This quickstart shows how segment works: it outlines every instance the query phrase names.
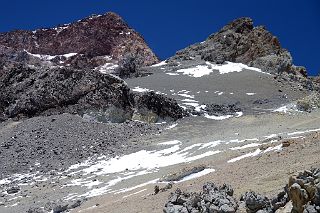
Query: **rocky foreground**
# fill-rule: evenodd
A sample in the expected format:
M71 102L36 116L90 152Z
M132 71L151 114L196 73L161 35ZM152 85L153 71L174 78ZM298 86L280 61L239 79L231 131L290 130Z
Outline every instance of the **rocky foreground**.
M213 183L208 183L203 186L203 192L199 193L193 193L183 192L179 189L170 195L169 201L165 205L164 213L175 213L182 212L186 213L191 212L217 212L226 213L245 212L254 213L289 212L298 213L302 212L307 213L315 213L320 212L320 169L313 169L311 170L302 172L295 176L290 177L289 182L279 194L275 197L270 199L254 192L247 192L238 200L233 197L234 191L231 186L228 185L218 186Z

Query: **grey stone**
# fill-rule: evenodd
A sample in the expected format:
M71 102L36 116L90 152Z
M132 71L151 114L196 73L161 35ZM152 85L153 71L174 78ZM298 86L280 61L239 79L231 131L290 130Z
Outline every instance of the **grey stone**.
M14 187L10 187L10 188L6 190L8 194L14 194L19 192L20 191L20 187L16 186L12 186Z

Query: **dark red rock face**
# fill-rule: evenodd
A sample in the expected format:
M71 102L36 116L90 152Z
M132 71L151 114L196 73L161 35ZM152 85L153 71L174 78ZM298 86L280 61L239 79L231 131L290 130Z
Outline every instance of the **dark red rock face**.
M138 54L144 58L144 65L150 65L158 62L159 60L145 42L141 35L128 26L121 17L114 13L106 13L105 15L97 16L92 16L67 25L62 25L55 28L32 31L19 30L0 34L0 44L20 50L24 49L34 54L59 55L70 53L75 53L84 54L90 57L109 55L117 61L127 54Z

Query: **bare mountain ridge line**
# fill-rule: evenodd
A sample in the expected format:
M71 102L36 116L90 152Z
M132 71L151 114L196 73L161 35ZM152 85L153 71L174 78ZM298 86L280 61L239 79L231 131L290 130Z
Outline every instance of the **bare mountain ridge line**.
M119 60L125 55L130 53L140 55L143 59L143 65L150 65L158 62L158 59L145 42L142 36L133 29L117 14L110 12L102 15L91 16L70 24L64 25L60 25L54 28L46 28L33 31L23 30L17 30L0 34L0 44L6 46L19 50L26 50L34 54L53 55L61 55L71 53L85 54L89 57L104 56L110 56L114 59Z
M203 42L194 44L184 49L177 51L176 55L170 58L169 60L189 60L195 58L200 58L204 60L216 63L221 64L227 61L246 64L246 65L259 68L264 71L274 74L291 73L303 77L307 77L307 73L306 68L299 66L295 66L290 52L282 47L278 38L268 31L265 26L254 26L252 18L246 17L242 17L232 21L217 32L212 34Z
M5 33L0 33L0 45L11 47L20 50L26 50L34 54L57 55L72 53L86 54L89 58L108 55L117 60L121 59L128 54L139 55L142 59L142 65L151 65L158 62L158 58L147 45L141 35L133 29L117 14L113 12L109 12L103 15L93 15L78 21L68 24L59 25L53 28L45 28L33 31L23 30L17 30ZM293 65L293 60L289 51L281 47L279 40L263 26L254 26L251 18L245 17L241 17L230 22L216 33L211 34L206 41L192 45L184 49L177 52L171 59L194 57L198 55L203 59L217 63L222 63L225 61L238 62L264 69L265 71L273 73L280 73L284 72L296 74L306 77L307 73L305 68Z

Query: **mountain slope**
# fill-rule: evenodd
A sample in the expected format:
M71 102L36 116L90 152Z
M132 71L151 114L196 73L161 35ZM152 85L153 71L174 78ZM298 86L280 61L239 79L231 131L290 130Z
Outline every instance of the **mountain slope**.
M239 18L226 25L220 31L209 36L207 40L190 46L177 52L174 56L159 64L146 68L147 71L153 73L153 75L141 78L130 79L126 80L130 87L137 91L154 90L177 99L180 105L192 110L194 114L203 114L210 118L219 119L221 115L235 115L241 111L249 114L269 112L306 95L315 85L306 78L307 74L305 68L293 65L293 60L289 52L281 47L279 40L262 26L255 27L251 18ZM211 117L215 114L219 117Z

